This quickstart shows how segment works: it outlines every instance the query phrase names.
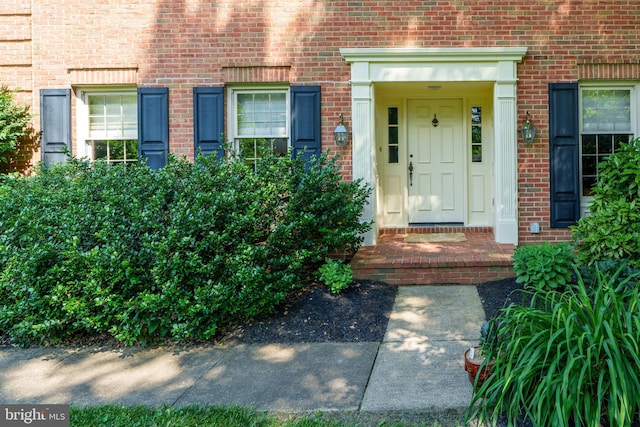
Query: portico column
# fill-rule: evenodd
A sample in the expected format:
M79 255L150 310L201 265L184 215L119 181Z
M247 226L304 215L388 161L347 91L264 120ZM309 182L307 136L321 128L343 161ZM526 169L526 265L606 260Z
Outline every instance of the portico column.
M497 243L511 243L517 245L518 241L517 187L517 129L516 80L497 81L494 88L494 100L495 112L494 116L495 142L495 182L496 182L494 207L495 215L494 233Z
M373 129L373 102L372 85L370 81L352 81L352 124L353 128L352 135L352 154L353 180L362 179L363 183L369 185L372 190L368 203L364 208L362 215L362 221L376 221L376 211L375 160L375 145ZM374 222L371 230L364 235L363 245L368 246L376 244L377 236L377 224ZM354 64L355 67L365 64Z

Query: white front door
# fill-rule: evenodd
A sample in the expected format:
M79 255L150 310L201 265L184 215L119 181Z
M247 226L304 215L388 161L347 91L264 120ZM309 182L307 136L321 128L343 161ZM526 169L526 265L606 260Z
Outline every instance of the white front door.
M408 154L409 184L408 191L409 223L464 223L464 191L465 169L463 135L462 105L461 100L408 100Z

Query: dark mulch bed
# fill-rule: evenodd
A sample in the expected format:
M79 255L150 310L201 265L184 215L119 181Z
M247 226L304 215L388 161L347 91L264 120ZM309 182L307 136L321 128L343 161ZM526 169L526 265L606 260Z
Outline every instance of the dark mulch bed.
M477 289L487 320L495 316L500 309L512 303L521 303L530 301L530 297L523 294L523 283L517 283L515 277L496 281L488 282L477 285Z
M341 294L335 295L331 294L326 286L315 284L310 286L280 306L278 310L272 315L235 328L227 333L221 340L226 343L290 343L313 342L381 342L385 334L389 318L395 299L397 288L382 282L364 280L355 282Z

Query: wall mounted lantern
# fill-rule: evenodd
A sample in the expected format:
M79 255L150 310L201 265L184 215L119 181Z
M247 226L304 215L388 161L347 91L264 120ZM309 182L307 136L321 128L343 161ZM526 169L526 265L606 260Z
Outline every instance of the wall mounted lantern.
M521 130L523 141L526 143L532 143L534 140L536 132L536 128L531 121L529 112L527 110L526 114L526 118L522 126Z
M345 146L347 143L349 135L349 132L344 123L343 116L344 115L340 114L340 123L336 127L333 132L338 146Z

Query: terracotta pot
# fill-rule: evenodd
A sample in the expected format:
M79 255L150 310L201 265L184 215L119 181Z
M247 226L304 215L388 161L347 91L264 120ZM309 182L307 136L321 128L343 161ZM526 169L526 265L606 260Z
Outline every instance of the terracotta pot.
M470 349L467 349L464 354L464 363L465 369L468 373L469 379L472 385L476 385L476 388L479 388L483 383L491 374L491 370L493 366L493 362L491 362L480 370L480 366L484 360L482 357L478 358L470 359L469 356ZM480 350L479 346L475 346L473 351L477 354ZM476 376L478 378L476 383Z

